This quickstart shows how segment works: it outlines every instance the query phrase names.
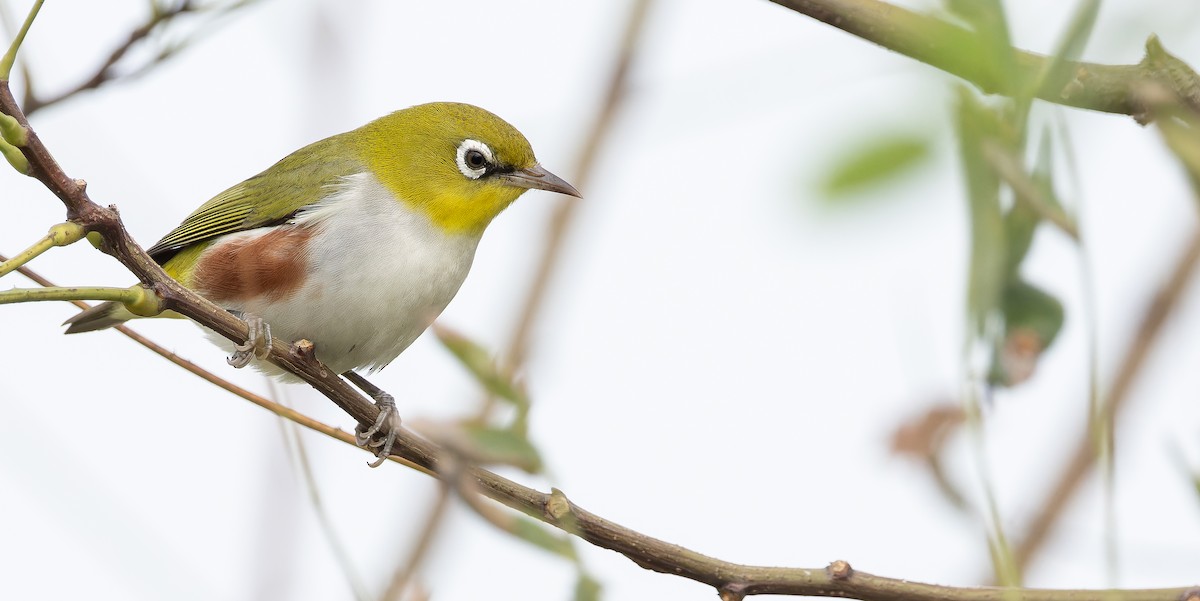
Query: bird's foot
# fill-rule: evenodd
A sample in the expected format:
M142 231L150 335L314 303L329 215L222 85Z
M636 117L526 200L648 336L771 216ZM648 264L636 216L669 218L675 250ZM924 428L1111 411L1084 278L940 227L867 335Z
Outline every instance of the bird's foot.
M235 346L236 352L227 358L227 363L236 368L243 368L255 357L263 360L268 354L273 341L270 326L260 317L251 313L239 313L238 315L248 326L248 337L245 343Z
M369 463L369 467L379 467L390 455L398 431L401 425L401 420L395 406L394 398L389 394L383 393L375 397L376 405L380 410L378 417L373 425L365 429L360 425L355 429L356 441L358 445L371 450L376 454L377 459Z
M401 420L397 411L394 397L372 384L360 375L351 371L342 375L349 381L372 397L379 412L378 417L372 425L365 428L360 424L355 429L355 439L358 446L372 450L378 459L369 463L369 467L379 467L390 455L401 426Z

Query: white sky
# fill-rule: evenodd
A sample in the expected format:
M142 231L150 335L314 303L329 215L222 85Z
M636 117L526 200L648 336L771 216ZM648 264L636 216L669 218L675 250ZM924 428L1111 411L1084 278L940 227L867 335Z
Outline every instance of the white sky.
M988 564L979 521L948 506L919 467L888 454L888 439L899 422L958 392L967 241L964 202L946 115L950 85L934 71L761 0L673 0L656 5L626 107L597 166L536 338L527 378L535 403L531 434L551 463L553 479L514 476L544 490L556 485L581 506L633 529L731 561L817 568L838 557L879 575L963 585L980 583ZM352 599L285 448L278 419L181 372L112 332L62 338L58 324L75 310L60 303L0 308L0 590L5 598L182 599ZM133 236L149 245L205 199L303 145L411 104L448 99L480 104L520 127L548 168L567 177L603 87L629 2L339 2L270 0L240 14L167 65L136 82L116 84L35 115L33 125L72 176L86 178L94 200L118 204ZM1063 587L1194 585L1200 558L1200 503L1170 456L1177 444L1200 466L1199 299L1192 289L1153 354L1118 431L1118 574L1105 569L1099 485L1086 485L1027 579L1030 585ZM1147 301L1196 222L1196 205L1156 132L1118 116L1042 108L1036 118L1066 120L1081 174L1067 196L1080 202L1096 285L1102 379L1107 383ZM987 423L987 452L1002 512L1014 535L1034 511L1084 424L1087 351L1077 253L1061 235L1042 231L1025 272L1068 304L1065 330L1032 382L1000 397ZM395 465L369 471L364 453L308 433L304 436L327 510L367 587L377 592L403 556L435 492L432 480ZM570 565L503 535L462 509L454 512L422 578L437 599L565 599L574 580ZM483 241L472 275L442 320L493 348L503 348L537 256L548 211L566 199L534 191L498 219ZM78 81L141 19L145 1L48 2L23 50L46 93ZM934 131L940 145L930 166L854 210L823 209L812 189L840 150L879 131ZM1189 63L1200 64L1200 13L1192 2L1116 0L1105 3L1087 60L1132 63L1150 31ZM472 412L479 394L465 372L426 336L372 381L396 395L407 420L449 419ZM12 255L64 217L61 204L35 182L0 169L0 251ZM614 553L582 545L586 563L604 584L607 599L713 599L705 586L643 570ZM81 244L49 253L32 266L61 284L124 286L132 279L114 261ZM251 370L234 371L193 326L173 321L137 324L137 329L230 380L267 393L266 381ZM1018 44L1037 51L1051 48L1070 7L1023 0L1008 2ZM299 409L349 430L351 421L313 391L294 385L283 392ZM970 443L961 435L953 441L950 472L978 498ZM28 2L8 2L9 13L23 14ZM29 285L14 274L2 286Z

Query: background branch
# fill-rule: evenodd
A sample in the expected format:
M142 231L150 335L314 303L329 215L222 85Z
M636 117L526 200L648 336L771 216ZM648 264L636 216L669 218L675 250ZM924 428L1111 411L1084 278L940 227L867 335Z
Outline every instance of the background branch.
M626 94L628 75L639 47L653 0L637 0L631 10L614 62L604 97L583 144L570 178L580 190L586 190L597 158L606 140L613 121ZM547 227L544 248L533 281L528 289L507 354L508 371L513 374L523 365L529 352L530 341L535 322L540 313L551 280L556 270L563 245L584 199L573 199L568 202L558 203Z
M688 578L716 587L727 600L754 594L779 594L850 597L871 601L930 601L951 598L969 601L1002 601L1013 594L1013 589L944 587L881 577L850 570L848 564L834 562L845 569L829 570L748 566L720 560L639 533L599 517L570 502L561 492L541 493L478 467L468 471L481 493L512 508L578 536L595 545L621 553L644 568ZM100 249L113 256L162 297L164 305L236 342L244 340L247 328L242 321L170 279L127 234L115 210L98 206L88 198L83 181L69 179L38 138L14 100L7 81L0 81L0 111L17 119L27 130L28 142L21 149L30 162L30 174L43 183L63 201L72 220L105 237ZM373 423L378 409L337 376L322 366L302 342L289 346L277 340L273 343L268 360L306 381L362 424ZM438 472L440 450L435 445L405 429L398 434L396 454L429 472ZM1027 589L1020 592L1025 601L1069 601L1103 597L1101 592ZM1122 597L1128 601L1175 601L1186 598L1184 588L1125 590ZM277 414L293 419L297 412L277 410ZM311 427L311 420L296 422Z
M1149 301L1137 332L1126 352L1110 389L1101 404L1099 420L1110 424L1115 423L1115 418L1128 404L1130 391L1135 380L1169 317L1179 305L1195 274L1200 258L1200 227L1193 232L1185 248L1175 263L1167 280ZM1024 570L1036 554L1044 545L1057 521L1094 467L1098 459L1096 435L1089 426L1081 435L1067 464L1042 503L1038 505L1041 509L1027 527L1025 534L1014 547L1014 558L1020 570Z
M618 551L646 569L680 575L719 588L724 599L737 599L746 595L766 593L848 597L864 599L999 599L1019 595L1024 599L1068 600L1109 598L1110 592L1052 590L942 587L890 579L854 571L844 562L836 562L825 570L747 566L718 560L632 531L583 510L558 493L545 494L523 486L480 468L469 471L482 493L520 511L579 536L599 546ZM31 130L21 152L29 159L30 173L64 201L70 218L104 237L103 250L117 258L164 299L168 306L237 342L245 338L245 325L222 309L178 286L128 237L115 210L96 205L87 197L84 182L68 178ZM276 342L271 351L271 361L303 378L362 423L374 422L374 406L319 364L304 343L292 346ZM401 436L399 453L428 474L437 472L441 449L406 430ZM1200 591L1168 588L1120 592L1122 599L1184 599L1200 601ZM28 130L28 123L12 96L6 81L0 84L0 111L13 115ZM330 427L329 435L344 434Z
M1020 74L1016 81L1005 81L982 50L984 43L975 32L936 17L918 13L877 0L770 0L775 3L974 83L985 92L1012 95L1021 93L1020 83L1035 80L1052 59L1040 54L1014 49L1015 66ZM1137 65L1107 65L1087 62L1065 61L1048 76L1036 92L1037 97L1048 102L1098 111L1131 115L1143 121L1147 112L1139 99L1139 91L1147 82L1157 82L1175 93L1189 106L1200 109L1200 77L1187 65L1165 51L1154 35L1147 40L1145 57Z
M81 93L96 89L112 81L132 79L142 75L176 55L180 49L195 41L195 37L160 49L144 64L125 74L117 73L116 66L135 48L149 43L153 35L169 27L182 17L204 13L213 13L212 19L217 19L252 4L258 0L238 0L224 6L214 7L198 5L192 0L180 0L172 6L163 7L155 0L150 3L152 8L151 13L143 23L131 30L125 40L116 46L92 73L74 86L50 96L42 97L37 94L35 83L27 69L21 70L25 81L22 104L25 115L31 115L38 111L69 99Z
M1144 123L1152 119L1146 99L1146 89L1163 89L1162 95L1177 99L1194 110L1200 110L1200 77L1188 65L1166 52L1155 35L1147 40L1145 57L1137 65L1110 65L1064 60L1013 48L1014 63L1019 73L1014 82L999 76L977 33L933 16L921 14L877 0L771 0L780 5L974 83L988 94L1021 95L1020 85L1047 73L1035 95L1046 102L1112 113L1129 114ZM1102 407L1109 424L1127 403L1128 393L1166 319L1176 307L1193 274L1200 251L1200 230L1196 231L1172 272L1171 278L1155 296L1142 319L1138 333L1128 349ZM1051 529L1097 462L1095 433L1089 428L1083 433L1065 468L1013 551L1018 570L1023 571L1048 538ZM1069 235L1076 236L1073 225L1055 218L1056 213L1047 216ZM1045 68L1051 61L1062 61L1054 70Z

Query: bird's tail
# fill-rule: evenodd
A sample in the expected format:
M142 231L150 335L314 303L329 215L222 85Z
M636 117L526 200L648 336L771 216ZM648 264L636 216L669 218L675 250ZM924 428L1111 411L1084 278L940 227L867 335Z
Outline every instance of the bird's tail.
M65 333L70 334L93 331L110 328L121 324L138 316L127 310L122 303L109 301L102 303L85 310L66 320L63 324L68 326Z

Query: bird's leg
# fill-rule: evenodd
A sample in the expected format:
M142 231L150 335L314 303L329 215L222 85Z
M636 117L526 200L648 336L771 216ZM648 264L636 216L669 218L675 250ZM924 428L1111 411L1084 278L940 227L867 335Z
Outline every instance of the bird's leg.
M342 374L347 380L374 399L376 405L379 409L379 414L374 424L368 428L363 428L361 424L355 427L356 443L361 447L372 449L376 453L377 460L368 464L371 467L377 467L383 463L391 453L396 437L401 425L401 421L396 408L394 397L376 386L354 371L348 371ZM386 429L386 433L380 438L376 436Z
M260 317L253 313L232 312L245 322L248 328L248 337L245 343L235 346L236 352L227 358L227 363L236 368L242 368L249 364L253 357L265 358L269 352L272 342L271 327Z

